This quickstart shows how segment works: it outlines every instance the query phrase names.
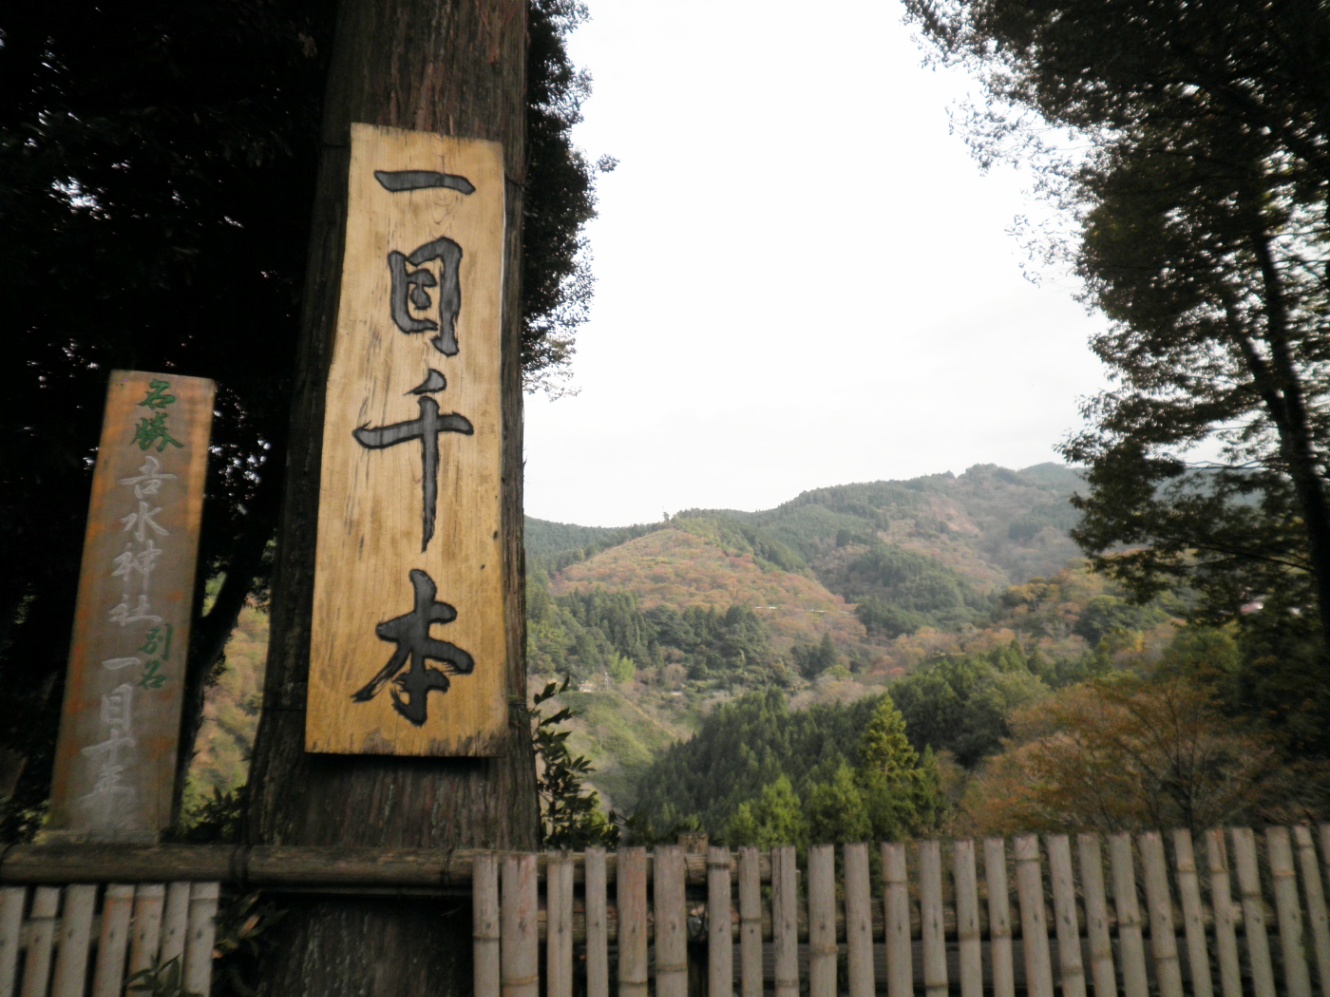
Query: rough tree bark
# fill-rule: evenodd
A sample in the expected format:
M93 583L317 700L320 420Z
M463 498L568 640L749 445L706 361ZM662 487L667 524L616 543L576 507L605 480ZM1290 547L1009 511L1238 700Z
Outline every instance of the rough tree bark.
M253 843L370 846L535 848L539 837L532 741L526 720L523 604L519 265L524 169L526 0L341 0L330 70L302 325L285 496L278 549L264 705L252 763L246 836ZM477 760L306 755L303 745L324 398L336 319L343 249L349 158L349 125L354 121L500 141L505 153L507 223L503 331L505 596L509 633L508 690L512 713L510 749L505 757ZM316 900L282 899L291 912L282 923L280 949L264 966L261 992L276 995L445 994L470 992L470 915L466 904L342 897Z

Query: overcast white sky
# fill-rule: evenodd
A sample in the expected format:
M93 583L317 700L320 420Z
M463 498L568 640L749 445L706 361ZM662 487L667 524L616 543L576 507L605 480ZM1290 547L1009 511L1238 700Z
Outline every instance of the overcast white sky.
M949 134L947 111L969 85L963 78L924 67L898 4L888 0L830 0L814 5L773 0L589 0L593 20L574 35L571 55L594 74L595 88L576 139L592 158L612 153L621 165L600 181L599 219L589 228L598 282L591 320L578 335L572 397L528 396L526 412L526 510L532 517L590 525L642 523L688 507L766 509L815 487L954 471L982 462L1019 467L1057 458L1051 447L1080 424L1076 403L1105 383L1086 342L1103 321L1074 300L1075 284L1052 273L1034 287L1021 274L1022 247L1009 232L1015 216L1037 210L1026 178L1007 171L982 175L959 135Z

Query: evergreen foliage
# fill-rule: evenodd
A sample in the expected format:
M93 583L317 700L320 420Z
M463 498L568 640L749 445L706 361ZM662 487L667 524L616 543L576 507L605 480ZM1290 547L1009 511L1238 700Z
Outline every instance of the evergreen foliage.
M1075 501L1084 516L1073 534L1096 563L1144 596L1186 584L1198 594L1196 620L1247 624L1242 607L1269 596L1260 628L1314 640L1297 655L1323 658L1305 692L1314 699L1323 682L1330 631L1330 510L1325 453L1330 447L1330 339L1330 106L1316 68L1330 48L1330 10L1323 1L1164 3L1145 0L907 0L907 9L943 58L965 65L980 77L991 99L969 120L971 139L984 162L1005 154L1032 164L1077 231L1050 251L1068 258L1086 287L1086 296L1113 324L1090 344L1118 382L1084 406L1089 426L1062 445L1064 457L1087 466L1088 491ZM1042 138L1050 128L1070 130L1088 154L1071 156ZM1319 632L1306 632L1301 617L1317 619ZM1322 725L1330 707L1317 705Z
M792 713L779 689L745 695L710 714L695 737L663 754L641 777L636 818L640 826L662 834L685 824L695 824L716 838L734 844L794 844L804 847L813 842L901 838L934 826L942 810L935 768L924 764L903 735L904 723L888 696L870 697L848 705L830 704Z

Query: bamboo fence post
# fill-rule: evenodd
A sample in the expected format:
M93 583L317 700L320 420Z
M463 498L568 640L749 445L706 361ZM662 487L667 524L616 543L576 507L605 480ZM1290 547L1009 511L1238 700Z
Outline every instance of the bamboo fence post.
M1277 922L1284 965L1284 992L1290 997L1311 997L1311 987L1306 948L1304 942L1303 923L1292 850L1287 827L1273 827L1266 830L1266 839L1269 863L1273 884Z
M136 886L128 970L130 976L150 967L160 948L163 912L166 894L165 883L146 883Z
M1085 903L1085 913L1095 997L1118 997L1117 976L1114 963L1103 871L1103 855L1098 835L1091 833L1083 833L1077 836L1081 880Z
M773 939L775 954L775 997L799 997L798 936L798 898L796 852L793 847L787 846L772 850L772 907Z
M760 851L753 847L739 848L739 906L740 930L741 997L763 997L763 973L762 912L760 868Z
M1135 876L1131 836L1125 833L1111 835L1110 846L1114 900L1117 915L1119 948L1121 952L1123 985L1127 997L1148 997L1148 979L1144 949L1142 927Z
M653 892L655 959L656 966L655 977L657 997L687 997L688 982L687 934L685 888L685 870L683 853L678 844L656 847L653 856Z
M595 847L586 849L584 860L585 868L584 878L586 933L586 968L588 997L609 997L608 928L606 855L603 848Z
M1234 828L1231 833L1236 863L1243 914L1243 927L1253 979L1253 986L1257 997L1273 997L1276 993L1266 925L1265 906L1261 887L1254 835L1250 829Z
M1300 824L1293 829L1307 904L1316 961L1318 981L1323 995L1330 991L1330 928L1321 873L1310 829Z
M733 993L733 960L734 946L732 928L731 854L727 848L711 847L708 852L707 867L708 989L708 997L730 997Z
M1062 997L1086 997L1086 982L1082 954L1079 921L1076 906L1076 893L1072 858L1069 840L1066 835L1053 835L1046 842L1049 858L1059 959Z
M954 842L952 859L956 901L960 986L962 997L981 997L983 985L982 956L982 940L980 923L975 850L973 840L963 840Z
M65 887L59 942L57 946L55 969L51 992L52 997L82 997L91 940L91 929L98 887L90 884L74 884Z
M473 858L472 879L474 986L475 997L499 997L501 957L500 938L499 869L498 856L493 853L481 853Z
M17 976L17 970L23 914L27 893L26 888L13 886L0 887L0 997L13 997Z
M1178 829L1173 834L1175 861L1184 922L1192 997L1213 997L1213 985L1210 967L1203 907L1199 887L1196 862L1191 835L1186 829Z
M573 997L573 867L571 858L566 854L550 855L546 868L546 992L549 997Z
M836 892L834 847L830 845L816 845L810 849L808 859L808 928L810 997L836 997L838 945L836 939Z
M1157 984L1163 997L1182 997L1182 982L1175 930L1172 917L1172 903L1162 839L1158 832L1147 832L1139 836L1139 848L1141 854L1149 916L1151 950L1155 965Z
M947 997L948 989L947 960L942 885L942 863L940 843L934 840L920 842L918 848L920 885L924 983L926 997Z
M1232 897L1226 838L1222 829L1214 829L1206 833L1207 849L1207 861L1210 877L1211 906L1214 919L1216 944L1223 997L1242 997L1241 972L1236 936L1235 911Z
M870 883L870 872L867 843L855 843L844 846L846 929L848 957L848 997L873 997L875 990Z
M648 997L646 853L643 848L630 848L619 851L617 858L617 895L619 970L619 992L622 997Z
M182 980L186 989L202 994L207 994L211 990L212 968L212 959L215 937L215 921L220 895L220 884L216 882L198 882L191 885L189 908L188 926L182 971Z
M883 843L881 847L884 887L884 905L888 993L889 997L912 997L913 991L912 949L906 850L902 843Z
M163 965L178 959L183 973L183 966L189 914L190 882L172 882L167 886L166 899L160 949L160 961Z
M1025 835L1016 838L1013 843L1016 862L1017 886L1028 992L1033 997L1053 997L1053 984L1038 837L1033 835Z
M501 991L504 997L538 997L539 976L538 901L537 863L535 854L511 854L503 856L501 883Z
M22 997L47 997L51 970L51 959L55 937L55 924L62 891L57 887L42 886L35 889L29 920L27 952L24 969Z
M989 920L994 997L1014 997L1015 991L1009 892L1008 887L1005 840L1001 838L989 838L984 841L985 864L985 878L988 891Z
M131 884L109 884L105 890L93 982L92 997L120 997L125 981L125 968L135 887Z

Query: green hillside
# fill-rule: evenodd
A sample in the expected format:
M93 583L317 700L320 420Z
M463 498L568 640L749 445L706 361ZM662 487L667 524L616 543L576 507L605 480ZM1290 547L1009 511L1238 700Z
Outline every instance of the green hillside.
M687 739L716 708L754 691L780 690L794 709L862 699L941 655L989 654L1014 642L1050 661L1079 661L1093 650L1113 621L1129 620L1102 580L1068 568L1078 553L1065 532L1075 519L1067 499L1080 480L1073 470L1050 463L1016 471L981 464L962 473L810 490L773 509L757 512L689 510L660 523L605 529L527 519L528 658L532 689L567 674L574 682L559 704L576 708L571 744L595 764L594 784L621 810L637 805L639 776L676 741ZM191 794L194 800L240 781L255 720L266 618L248 609L228 651L228 672L210 695ZM1102 625L1080 619L1087 606Z

